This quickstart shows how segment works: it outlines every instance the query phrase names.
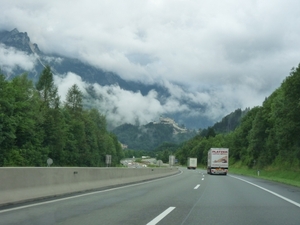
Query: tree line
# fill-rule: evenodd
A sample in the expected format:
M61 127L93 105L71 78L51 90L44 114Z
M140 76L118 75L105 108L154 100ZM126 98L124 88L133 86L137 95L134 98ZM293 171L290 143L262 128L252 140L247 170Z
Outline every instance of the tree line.
M107 131L106 126L106 118L95 109L84 109L82 104L84 95L75 83L68 91L65 102L61 102L57 88L54 84L53 75L49 66L46 66L35 85L25 74L15 77L11 80L6 80L4 74L0 73L0 166L46 166L48 157L53 160L53 166L106 166L105 159L107 154L112 156L112 166L118 165L123 155L123 151L115 135Z
M270 96L266 98L261 106L257 106L247 110L247 113L241 118L241 122L233 131L225 133L219 133L212 131L208 132L206 136L199 134L182 145L176 152L176 157L185 165L187 157L197 157L199 164L206 165L207 161L207 152L212 147L226 147L230 149L230 165L235 163L253 168L254 166L258 168L264 168L271 167L275 169L281 168L299 171L300 167L300 73L300 63L297 68L292 68L291 72L282 83L280 87L275 90Z

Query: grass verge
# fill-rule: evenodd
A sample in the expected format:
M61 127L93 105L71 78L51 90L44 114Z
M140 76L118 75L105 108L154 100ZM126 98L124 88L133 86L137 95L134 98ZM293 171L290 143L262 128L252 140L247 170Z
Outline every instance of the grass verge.
M244 175L259 178L278 182L286 184L295 186L300 187L300 171L285 170L276 168L272 168L272 167L264 169L249 169L246 167L237 166L233 165L234 166L230 166L229 171L230 173Z

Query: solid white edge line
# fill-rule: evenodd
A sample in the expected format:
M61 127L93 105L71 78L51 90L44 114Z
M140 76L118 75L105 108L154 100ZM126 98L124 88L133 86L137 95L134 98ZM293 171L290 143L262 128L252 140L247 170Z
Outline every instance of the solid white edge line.
M111 191L125 188L135 186L141 185L149 183L158 181L162 179L167 179L176 176L180 175L184 172L182 171L179 172L181 173L170 176L159 178L152 180L139 183L131 184L118 187L114 188L107 189L98 191L93 191L88 193L82 194L77 195L69 197L65 197L53 200L45 201L43 202L26 205L12 208L1 210L0 209L0 214L3 213L18 210L32 207L42 205L53 203L66 200L82 197L95 194Z
M195 186L194 189L198 189L200 186L200 184L199 184Z
M156 224L166 216L177 207L169 207L169 208L165 210L165 211L158 215L158 216L148 223L145 225L154 225Z
M241 178L236 177L231 175L228 175L234 178L242 181L252 185L259 188L276 196L296 206L300 208L300 204L292 200L285 197L274 192L260 186L248 181Z

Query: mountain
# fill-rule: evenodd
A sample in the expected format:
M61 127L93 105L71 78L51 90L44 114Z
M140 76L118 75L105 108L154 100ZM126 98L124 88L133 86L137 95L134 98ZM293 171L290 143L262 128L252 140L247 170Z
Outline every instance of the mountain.
M81 77L82 81L86 83L85 88L86 88L85 107L95 107L99 109L101 113L107 115L108 125L113 128L127 122L134 123L121 120L114 124L114 115L120 112L120 106L113 107L110 105L109 110L106 104L112 104L110 100L109 103L102 101L103 97L95 91L93 84L98 84L101 88L106 87L118 87L123 90L136 94L135 96L140 94L144 97L148 97L149 93L155 91L155 96L151 96L154 102L158 102L160 107L165 107L164 110L151 111L146 113L158 114L150 118L157 118L161 115L165 117L169 117L191 129L195 129L204 128L211 125L215 122L205 114L207 106L194 103L183 97L175 99L176 103L174 105L174 99L169 89L162 85L157 83L153 84L146 84L139 82L124 80L117 74L94 66L75 58L71 58L55 54L47 54L40 50L37 44L31 42L27 32L20 32L16 29L9 31L0 31L0 52L6 55L11 54L10 58L16 57L17 65L11 65L11 62L4 63L0 61L1 71L10 79L26 72L29 78L36 82L45 66L49 65L54 75L61 78L65 78L69 72L76 74ZM137 117L142 115L137 115L133 120L138 121L137 124L148 123L149 117L142 120ZM111 99L117 98L112 91L106 90L105 94L110 95ZM118 118L123 118L128 119L128 115L118 115ZM176 108L184 105L185 111ZM170 104L165 104L168 100ZM181 86L181 90L185 89ZM170 110L170 105L173 108Z
M230 113L221 119L222 120L217 122L212 126L208 126L210 127L201 130L199 134L200 136L205 137L214 136L217 134L223 134L231 132L233 132L241 123L242 118L250 111L250 108L246 108L245 110L237 109L235 111Z
M116 74L106 71L100 69L83 62L75 58L70 58L58 55L51 55L43 53L39 48L37 44L31 42L29 37L26 32L19 32L16 28L11 31L0 31L0 42L7 46L12 47L20 51L26 52L28 54L33 54L37 58L37 62L35 67L33 70L25 71L20 68L16 68L14 72L13 76L16 76L22 73L27 72L30 78L36 80L46 65L50 66L54 74L59 74L61 75L70 72L80 75L83 80L90 83L97 83L103 86L108 85L119 85L122 89L136 92L137 91L141 91L142 94L147 94L150 90L155 89L162 91L164 91L162 87L153 85L145 85L141 83L136 82L126 81Z
M246 108L245 110L238 109L222 118L222 120L216 123L212 126L208 128L202 129L199 133L194 130L190 130L180 126L172 119L168 118L161 117L158 122L152 122L142 126L137 126L130 124L124 124L115 128L111 131L118 137L118 139L122 144L130 149L137 150L152 150L156 149L166 143L179 144L186 141L189 141L193 138L198 134L203 137L210 136L212 131L214 137L215 134L226 133L234 131L236 127L240 125L242 118L249 112L250 108Z
M183 127L181 127L173 120L169 118L165 118L161 117L159 122L152 122L145 125L140 126L136 126L131 124L124 124L115 128L112 132L117 136L119 141L124 145L126 145L129 149L138 150L153 150L160 146L164 143L171 143L178 144L190 139L195 136L197 132L193 130L189 130Z
M227 133L235 130L235 129L241 122L242 117L247 114L250 110L250 108L246 108L245 110L238 109L222 118L222 120L214 124L212 127L215 131L217 133Z
M16 28L11 31L0 31L0 42L8 46L10 46L22 51L29 53L41 53L41 52L36 44L31 43L29 38L26 32L23 33L19 32Z

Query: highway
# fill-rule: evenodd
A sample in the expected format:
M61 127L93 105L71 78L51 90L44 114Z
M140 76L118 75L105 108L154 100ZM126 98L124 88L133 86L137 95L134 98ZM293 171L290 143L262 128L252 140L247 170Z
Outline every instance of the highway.
M207 175L205 170L188 170L180 167L181 173L170 177L120 187L61 198L12 206L0 209L0 225L14 224L37 225L43 224L82 225L97 224L110 225L147 225L175 225L212 224L251 225L255 224L272 225L300 225L300 188L285 185L259 179L233 175L222 176L216 175Z

